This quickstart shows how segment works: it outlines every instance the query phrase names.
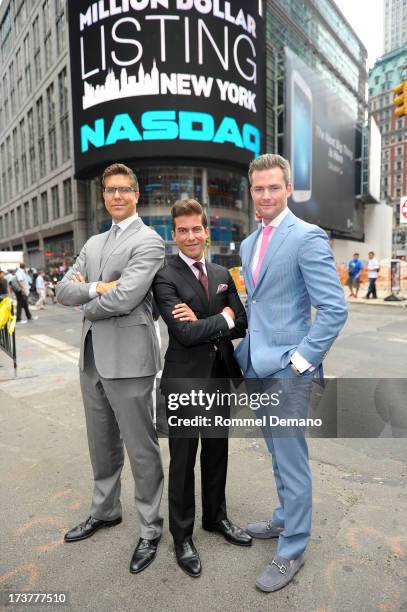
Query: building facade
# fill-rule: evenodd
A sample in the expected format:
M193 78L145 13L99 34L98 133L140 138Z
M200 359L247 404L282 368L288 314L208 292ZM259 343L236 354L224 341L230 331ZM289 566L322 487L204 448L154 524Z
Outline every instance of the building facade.
M397 49L379 58L369 73L369 109L376 121L382 135L382 149L381 198L393 207L393 232L392 257L407 256L407 226L400 224L400 197L407 194L407 125L405 116L399 117L395 116L394 95L393 89L403 80L403 67L406 63L407 53L407 43L405 46Z
M402 0L384 0L383 5L384 40L384 54L386 55L392 51L403 47L407 42L407 4Z
M24 250L30 266L50 268L69 265L89 235L108 229L109 220L104 209L99 179L74 179L73 130L67 16L65 0L2 0L0 13L0 250ZM268 0L262 4L266 23L266 80L265 145L262 150L285 153L284 133L287 121L284 54L287 47L300 57L305 64L328 83L334 95L355 118L356 140L361 141L365 118L366 50L332 0ZM145 222L154 226L167 242L168 256L176 252L172 242L169 208L178 198L195 197L208 208L211 230L211 255L214 261L228 266L237 265L240 242L254 227L256 223L250 198L245 170L224 160L198 163L184 157L181 161L163 159L145 164L136 159L129 164L136 170L141 188L139 211ZM354 194L351 204L353 212L346 230L332 235L338 238L364 240L364 207L361 189L361 160L358 152L355 157L356 176ZM328 222L324 227L331 232Z

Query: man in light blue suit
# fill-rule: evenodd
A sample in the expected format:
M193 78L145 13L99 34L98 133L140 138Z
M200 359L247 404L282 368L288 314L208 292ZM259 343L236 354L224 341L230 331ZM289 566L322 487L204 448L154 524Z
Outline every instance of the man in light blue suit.
M296 217L287 207L287 200L292 192L290 163L279 155L265 154L254 160L249 167L249 178L254 205L262 221L262 226L243 241L240 252L247 294L248 334L235 350L235 356L246 377L263 390L273 387L284 389L285 399L280 407L283 417L286 413L291 416L294 407L296 414L306 418L314 373L322 372L322 361L341 330L347 318L347 309L327 236L323 230ZM264 592L274 591L286 586L304 563L304 552L310 537L312 506L312 484L307 445L304 433L297 429L294 435L272 432L271 427L262 429L271 455L279 502L271 519L248 524L247 532L260 539L278 538L277 554L258 576L256 586ZM311 305L316 309L316 318L311 321Z

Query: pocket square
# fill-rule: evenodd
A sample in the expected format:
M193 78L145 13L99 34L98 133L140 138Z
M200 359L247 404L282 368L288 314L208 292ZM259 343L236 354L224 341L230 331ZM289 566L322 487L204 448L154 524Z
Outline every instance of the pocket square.
M219 284L217 288L216 294L222 293L228 289L228 285L226 284Z

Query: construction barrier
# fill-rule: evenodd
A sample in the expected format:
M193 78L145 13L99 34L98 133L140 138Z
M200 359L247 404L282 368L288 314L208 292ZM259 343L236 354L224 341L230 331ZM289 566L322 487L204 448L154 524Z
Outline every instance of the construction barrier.
M0 301L0 349L4 351L13 361L14 369L16 373L17 367L16 344L15 330L16 322L16 316L14 310L14 306L11 298L7 297Z

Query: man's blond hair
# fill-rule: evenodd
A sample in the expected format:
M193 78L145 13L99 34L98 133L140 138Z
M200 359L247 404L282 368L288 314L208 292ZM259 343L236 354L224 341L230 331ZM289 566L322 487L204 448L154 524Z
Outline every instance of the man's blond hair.
M290 163L283 157L277 154L263 154L252 161L249 166L248 174L250 185L252 182L252 178L253 172L267 170L278 167L282 169L285 184L288 185L291 181L291 172Z

